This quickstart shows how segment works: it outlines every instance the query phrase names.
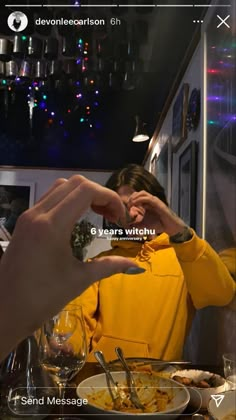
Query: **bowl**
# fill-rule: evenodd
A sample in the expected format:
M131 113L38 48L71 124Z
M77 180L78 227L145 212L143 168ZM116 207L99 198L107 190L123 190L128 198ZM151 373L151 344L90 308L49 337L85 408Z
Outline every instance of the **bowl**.
M144 412L126 412L114 410L112 408L112 403L107 386L106 378L105 374L99 374L88 378L81 382L77 388L77 394L80 399L88 399L88 404L82 408L86 413L93 414L106 415L106 419L112 419L114 415L121 417L140 416L142 419L159 418L165 414L165 420L172 420L180 415L185 409L189 403L190 397L188 390L185 387L171 379L151 375L147 373L133 372L133 374L136 384L139 383L137 389L141 402L144 404L154 397L157 388L161 391L165 392L165 397L169 396L169 401L165 408L161 411L148 413ZM123 388L124 391L128 392L126 386L126 376L124 371L112 372L112 375L116 383Z
M221 402L216 403L215 399L211 398L209 402L208 409L209 414L215 419L218 420L235 420L236 418L236 390L230 390L219 394L223 396L223 398Z
M189 385L186 380L184 385L188 388L190 395L190 400L189 405L193 408L197 410L202 409L206 409L210 400L212 395L226 391L226 381L222 376L207 371L191 369L186 369L184 370L180 370L171 375L172 379L176 380L176 376L190 379L197 384L201 381L207 381L211 380L214 381L214 385L207 388L204 388L197 385L195 386Z

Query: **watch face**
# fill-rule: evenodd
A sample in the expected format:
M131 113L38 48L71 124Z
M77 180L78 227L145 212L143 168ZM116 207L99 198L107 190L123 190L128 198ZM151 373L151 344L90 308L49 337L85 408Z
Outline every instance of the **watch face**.
M197 127L200 119L200 89L195 88L191 93L190 100L189 100L187 116L187 122L186 122L188 130L196 130Z

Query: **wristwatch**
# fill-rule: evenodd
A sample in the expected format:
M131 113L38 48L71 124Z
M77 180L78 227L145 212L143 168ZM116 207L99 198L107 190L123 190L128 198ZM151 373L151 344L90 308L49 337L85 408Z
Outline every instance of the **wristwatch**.
M188 226L185 226L182 232L180 232L174 235L169 237L171 243L182 243L188 241L192 238L193 234Z

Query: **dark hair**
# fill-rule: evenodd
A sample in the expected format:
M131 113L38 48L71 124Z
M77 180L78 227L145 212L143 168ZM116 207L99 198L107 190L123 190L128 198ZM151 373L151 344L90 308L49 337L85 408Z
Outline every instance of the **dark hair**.
M139 191L144 190L157 197L167 205L168 205L164 189L153 175L149 172L143 167L139 165L135 164L130 164L125 167L114 172L108 180L106 184L106 187L112 190L116 191L122 186L127 185L134 189L135 191Z

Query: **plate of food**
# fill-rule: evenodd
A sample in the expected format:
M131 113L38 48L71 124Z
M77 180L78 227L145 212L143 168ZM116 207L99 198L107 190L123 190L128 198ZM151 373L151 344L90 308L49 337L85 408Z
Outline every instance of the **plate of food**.
M192 369L186 369L184 370L180 370L171 375L172 379L180 383L188 388L190 395L190 406L196 410L201 409L206 409L210 400L212 395L219 393L224 392L226 388L226 382L224 378L219 375L207 371Z
M165 415L165 420L172 420L178 417L184 411L188 404L190 397L188 390L182 385L171 379L150 375L149 373L133 372L136 389L140 401L144 407L143 409L137 408L132 403L126 381L126 374L123 370L118 372L114 371L112 375L116 383L121 395L118 406L115 407L107 387L106 374L99 374L88 378L81 382L77 388L77 394L79 398L88 400L88 404L84 408L87 414L100 415L106 415L107 419L113 418L114 414L122 417L131 416L139 416L143 419L149 419L150 417L161 418Z

